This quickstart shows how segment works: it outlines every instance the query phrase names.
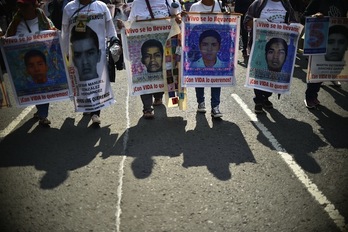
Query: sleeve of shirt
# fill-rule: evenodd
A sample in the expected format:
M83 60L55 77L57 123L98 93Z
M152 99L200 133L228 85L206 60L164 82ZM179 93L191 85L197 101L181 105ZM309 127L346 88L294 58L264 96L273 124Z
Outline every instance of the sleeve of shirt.
M61 33L62 41L62 47L61 47L64 54L68 55L69 49L69 25L67 13L65 9L63 10L62 25Z

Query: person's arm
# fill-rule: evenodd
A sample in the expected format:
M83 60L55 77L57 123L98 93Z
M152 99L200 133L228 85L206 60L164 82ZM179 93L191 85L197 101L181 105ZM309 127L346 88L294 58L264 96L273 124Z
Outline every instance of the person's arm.
M67 13L66 9L63 10L62 25L61 31L62 45L62 50L65 55L68 56L69 52L69 39L70 35L69 30L69 17Z
M260 6L260 1L255 0L249 7L245 15L243 23L244 28L248 30L251 30L253 26L253 19L258 17L260 17L256 15L257 10Z

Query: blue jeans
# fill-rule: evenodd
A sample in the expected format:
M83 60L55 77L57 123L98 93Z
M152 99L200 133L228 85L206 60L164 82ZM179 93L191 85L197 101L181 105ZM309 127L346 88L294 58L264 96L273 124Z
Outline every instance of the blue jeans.
M221 87L211 87L211 107L213 108L217 106L219 106L220 102ZM204 92L204 88L202 87L198 88L195 88L196 93L197 103L199 104L205 101Z
M255 104L261 104L265 101L269 99L268 98L272 95L272 92L269 92L257 89L254 89L255 97L253 99Z
M318 83L307 83L307 88L305 94L305 96L306 100L310 100L317 99L319 90L320 90L321 84L322 82Z
M36 105L38 116L41 118L47 118L48 114L49 107L49 103L44 104Z

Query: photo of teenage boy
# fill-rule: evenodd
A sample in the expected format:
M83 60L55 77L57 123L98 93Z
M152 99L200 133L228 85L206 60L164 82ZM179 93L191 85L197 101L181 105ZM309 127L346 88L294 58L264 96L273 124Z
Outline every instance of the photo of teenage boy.
M162 72L163 54L164 53L162 44L159 40L151 39L144 42L141 47L141 61L146 67L147 73ZM144 118L148 119L153 118L153 107L151 106L161 105L164 92L156 92L158 93L142 94L141 99L143 104L143 108ZM153 98L155 99L153 102Z
M192 62L190 67L195 68L203 68L207 67L216 68L221 68L226 67L227 64L219 59L218 54L220 50L221 46L221 37L219 33L217 31L213 30L207 30L203 32L202 32L199 38L199 49L201 54L201 58L200 58L196 61Z
M37 50L30 50L24 55L24 59L26 70L26 71L31 77L34 83L38 84L42 84L46 83L48 79L47 76L48 71L48 67L45 54L41 51Z
M287 55L288 51L288 46L285 40L281 38L272 38L266 43L265 50L265 56L267 64L268 70L270 71L277 72L281 72L283 66L286 60Z
M86 81L98 78L97 68L97 64L101 61L101 52L99 48L99 43L97 34L93 31L90 27L86 26L86 30L83 32L76 31L74 26L71 31L71 35L70 40L72 51L73 56L72 57L73 62L78 72L79 80L82 81Z
M342 25L334 25L329 28L329 34L327 46L327 50L325 56L325 60L328 61L343 61L346 52L348 48L348 28Z

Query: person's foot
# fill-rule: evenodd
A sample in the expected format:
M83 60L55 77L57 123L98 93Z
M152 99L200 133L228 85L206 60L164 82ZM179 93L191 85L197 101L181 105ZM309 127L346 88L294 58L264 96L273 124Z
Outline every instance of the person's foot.
M91 114L90 112L83 112L83 116L87 116Z
M46 118L42 118L39 120L39 124L45 126L47 126L51 124L50 120L49 120Z
M211 116L214 118L219 118L223 116L224 115L220 112L219 107L220 106L217 106L213 108L211 112Z
M95 115L92 115L91 119L93 124L100 124L101 122L101 121L98 115L94 114Z
M144 111L143 116L145 119L153 119L154 117L154 115L152 111L148 110L149 111Z
M254 111L256 114L260 114L264 113L263 108L263 104L259 104L261 103L257 104L256 103L254 110Z
M341 83L338 81L333 81L331 82L335 85L333 86L340 87L341 87Z
M264 101L262 105L263 105L264 108L272 109L273 107L272 101L271 103L268 99Z
M305 99L304 101L307 108L311 109L317 107L320 103L320 101L316 98L312 99Z
M202 102L198 104L197 112L203 113L207 113L206 112L205 102Z
M158 106L163 104L162 99L155 99L153 103L153 106Z

